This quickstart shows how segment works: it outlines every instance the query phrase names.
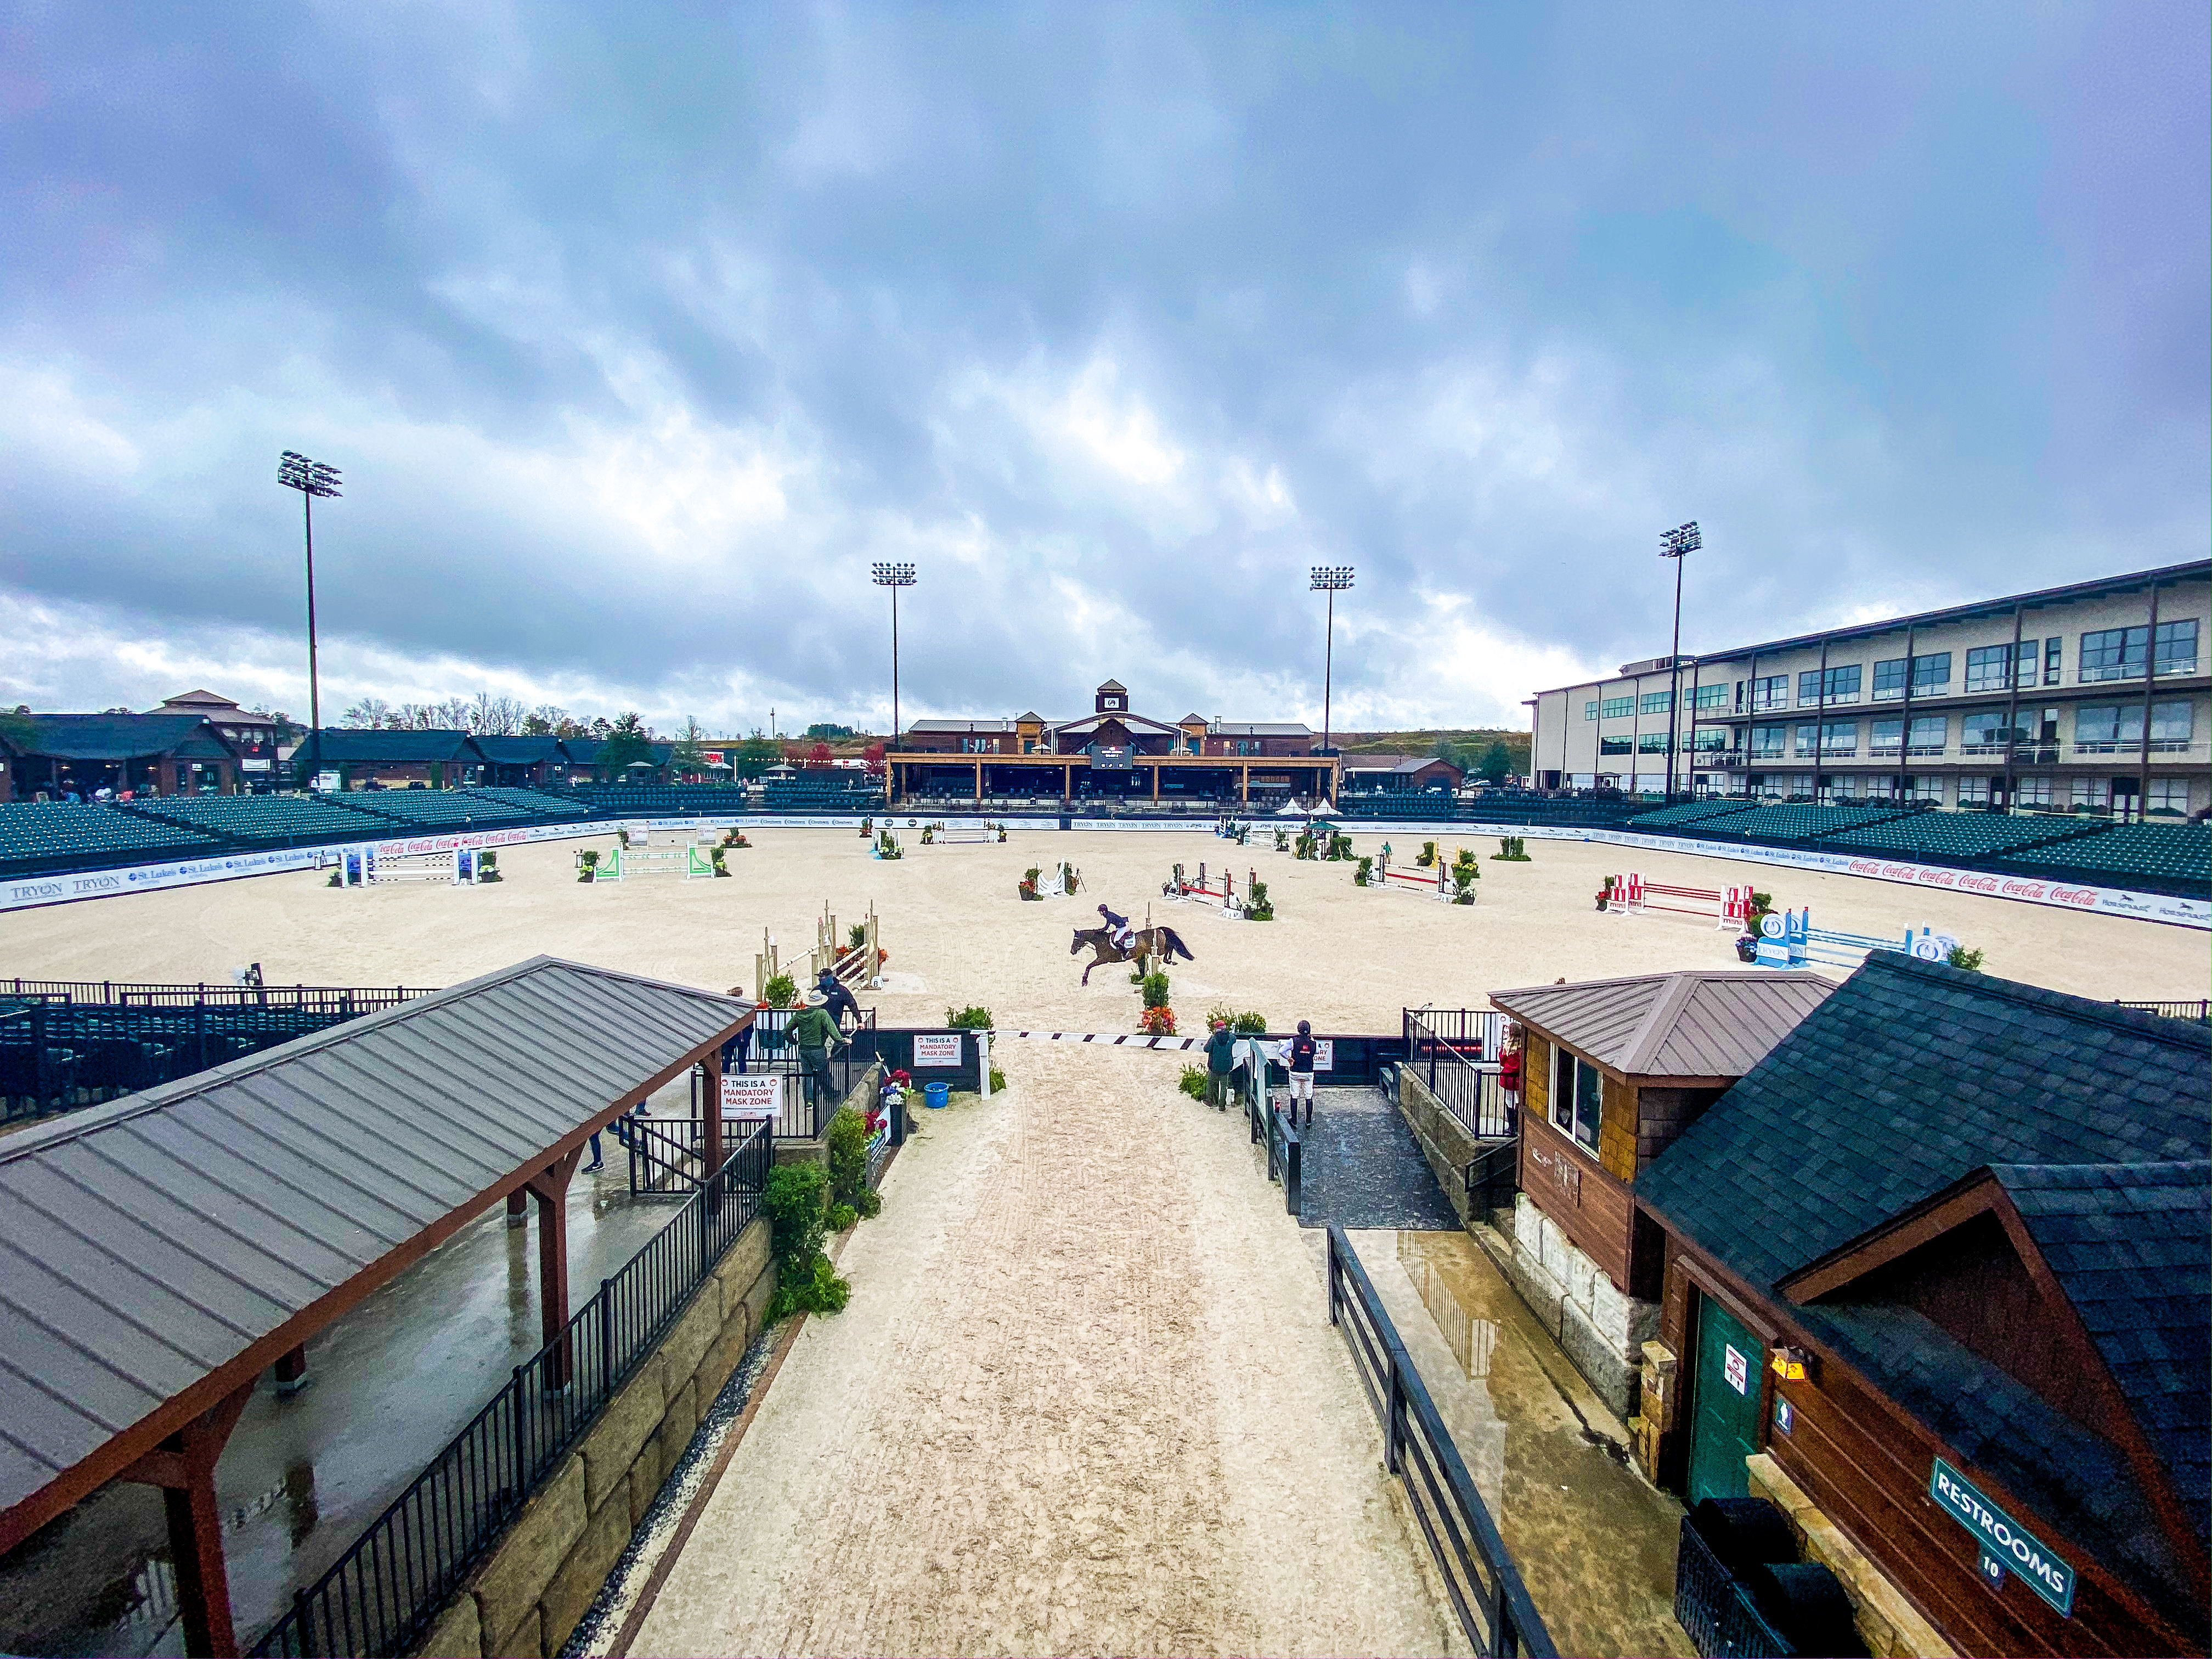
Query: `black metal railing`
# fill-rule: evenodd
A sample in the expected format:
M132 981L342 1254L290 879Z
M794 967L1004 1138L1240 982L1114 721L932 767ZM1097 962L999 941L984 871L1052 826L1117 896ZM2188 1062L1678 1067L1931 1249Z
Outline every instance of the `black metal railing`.
M369 1656L406 1652L420 1637L494 1540L680 1316L726 1251L757 1215L773 1159L772 1139L763 1126L747 1136L661 1230L574 1313L562 1334L512 1372L511 1379L315 1584L295 1592L292 1608L251 1649L255 1656Z
M773 1131L779 1139L817 1139L825 1133L830 1121L869 1069L878 1062L875 1010L864 1010L858 1024L843 1032L848 1045L826 1056L831 1086L825 1089L805 1073L799 1050L785 1036L786 1028L799 1010L758 1010L746 1032L725 1047L723 1060L726 1077L773 1075L783 1079ZM699 1115L698 1079L694 1074L692 1114Z
M1407 1067L1420 1078L1433 1096L1479 1139L1509 1139L1517 1133L1519 1097L1503 1090L1498 1065L1503 1040L1504 1018L1497 1011L1408 1009L1402 1012Z
M167 982L79 981L16 978L0 980L0 996L61 998L80 1005L165 1006L333 1007L352 1014L372 1012L434 993L427 988L278 986Z
M1295 1218L1302 1212L1303 1145L1293 1121L1282 1107L1275 1103L1263 1080L1254 1085L1249 1069L1231 1074L1243 1080L1238 1087L1245 1105L1252 1142L1266 1144L1267 1178L1284 1187L1286 1211Z
M0 1121L20 1121L98 1103L176 1080L353 1019L368 1012L346 992L298 995L306 987L255 993L270 1000L255 1001L227 988L207 988L216 994L202 1000L176 994L196 988L64 984L57 981L0 981ZM75 999L73 990L90 990L92 997Z
M1556 1650L1449 1434L1341 1227L1331 1223L1327 1234L1328 1309L1330 1322L1341 1329L1361 1382L1384 1431L1384 1468L1400 1477L1413 1512L1439 1569L1458 1620L1474 1652L1486 1659L1510 1659L1524 1652L1539 1659L1556 1659Z
M2212 1023L2212 1000L2118 1000L2116 1006L2150 1012L2164 1018L2201 1023Z

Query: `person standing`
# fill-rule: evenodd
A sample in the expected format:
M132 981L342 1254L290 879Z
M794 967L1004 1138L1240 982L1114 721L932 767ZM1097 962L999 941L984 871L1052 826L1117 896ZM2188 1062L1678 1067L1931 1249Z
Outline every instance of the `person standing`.
M848 1042L828 1012L829 999L822 991L816 990L807 993L805 1008L792 1018L784 1035L798 1053L808 1103L817 1103L823 1093L836 1096L836 1084L830 1070L828 1056L831 1043L842 1048Z
M1499 1066L1498 1082L1510 1125L1516 1122L1523 1083L1524 1035L1517 1023L1508 1025Z
M1206 1103L1221 1110L1227 1109L1231 1078L1233 1070L1236 1038L1228 1021L1216 1018L1212 1022L1212 1030L1206 1044L1207 1060Z
M1310 1034L1310 1023L1303 1019L1297 1024L1297 1033L1285 1047L1291 1091L1290 1111L1293 1125L1297 1124L1299 1103L1304 1102L1305 1124L1310 1127L1312 1121L1315 1070L1318 1045Z
M860 1006L850 990L837 977L833 969L823 968L818 975L816 988L827 999L826 1006L830 1017L845 1030L845 1016L849 1012L853 1030L861 1024L862 1014Z

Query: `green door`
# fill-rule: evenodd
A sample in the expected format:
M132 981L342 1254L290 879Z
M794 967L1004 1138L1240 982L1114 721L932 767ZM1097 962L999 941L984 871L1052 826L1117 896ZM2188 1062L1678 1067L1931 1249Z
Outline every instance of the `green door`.
M1693 1383L1688 1481L1690 1499L1747 1496L1747 1458L1758 1451L1762 1379L1762 1348L1743 1326L1711 1297L1698 1297L1697 1361Z

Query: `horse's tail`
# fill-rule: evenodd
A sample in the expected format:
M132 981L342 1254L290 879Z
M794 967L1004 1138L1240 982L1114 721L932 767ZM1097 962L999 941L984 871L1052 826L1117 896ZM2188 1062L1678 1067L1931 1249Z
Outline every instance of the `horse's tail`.
M1184 960L1194 961L1194 957L1173 928L1163 926L1159 931L1167 948L1165 954L1166 959L1171 962L1178 952Z

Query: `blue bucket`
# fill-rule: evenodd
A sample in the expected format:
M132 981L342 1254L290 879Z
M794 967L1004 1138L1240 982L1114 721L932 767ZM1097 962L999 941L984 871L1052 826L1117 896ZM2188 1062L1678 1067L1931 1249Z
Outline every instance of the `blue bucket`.
M943 1081L927 1082L924 1086L925 1104L928 1109L940 1109L948 1106L950 1089L949 1084Z

